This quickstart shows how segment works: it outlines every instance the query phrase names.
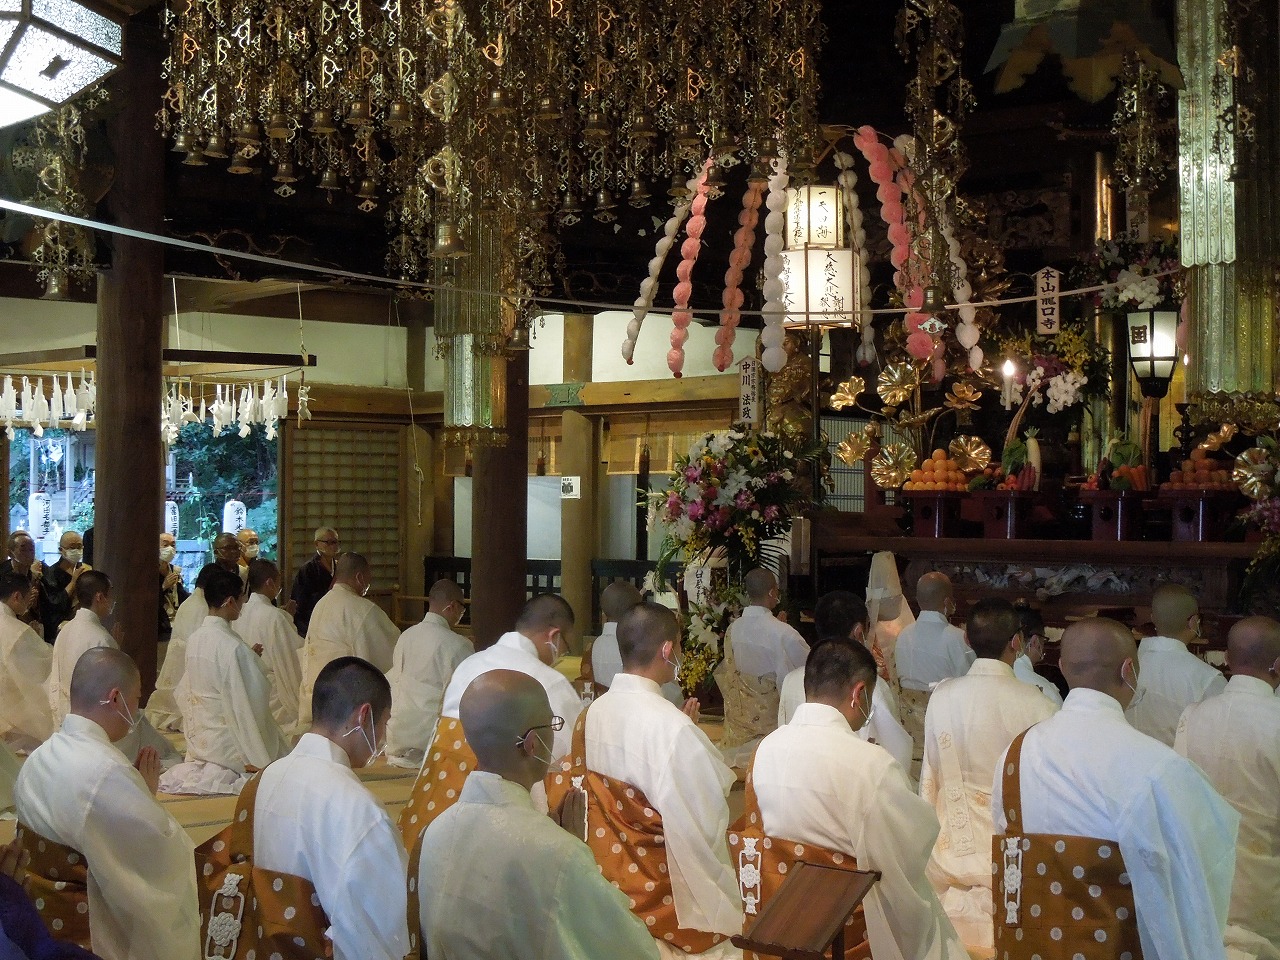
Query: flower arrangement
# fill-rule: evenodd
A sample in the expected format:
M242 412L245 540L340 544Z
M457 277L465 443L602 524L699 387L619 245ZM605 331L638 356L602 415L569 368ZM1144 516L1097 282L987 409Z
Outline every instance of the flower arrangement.
M1017 370L1010 385L1011 401L1021 403L1027 389L1033 391L1031 403L1034 407L1044 406L1047 413L1054 414L1095 397L1106 397L1109 387L1111 354L1106 348L1087 337L1079 325L1067 322L1062 324L1056 336L1046 337L1027 332L1002 338L999 345L1003 355L1013 360Z
M1184 292L1178 244L1176 240L1158 239L1144 241L1125 235L1113 240L1099 241L1091 254L1084 258L1069 276L1077 287L1110 286L1093 295L1093 303L1104 310L1122 312L1159 309L1176 310L1184 298Z
M705 434L692 444L688 453L678 459L667 487L647 494L651 522L667 527L653 581L666 582L668 566L679 557L688 565L713 566L708 584L697 599L682 608L683 652L680 681L687 695L693 695L708 681L722 657L722 638L746 601L740 585L746 571L761 565L776 566L777 556L768 542L788 532L795 516L812 504L809 484L817 482L819 456L824 452L822 445L800 435L757 432L740 423L728 430Z

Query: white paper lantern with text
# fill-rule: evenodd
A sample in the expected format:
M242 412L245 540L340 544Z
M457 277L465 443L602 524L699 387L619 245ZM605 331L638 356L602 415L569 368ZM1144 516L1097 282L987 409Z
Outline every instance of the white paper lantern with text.
M228 500L224 506L223 516L222 531L228 533L237 534L247 526L247 506L239 500Z

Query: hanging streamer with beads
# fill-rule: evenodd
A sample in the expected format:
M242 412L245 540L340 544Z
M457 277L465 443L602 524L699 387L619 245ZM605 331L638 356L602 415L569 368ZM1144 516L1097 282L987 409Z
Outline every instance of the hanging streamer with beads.
M667 355L667 363L674 377L681 378L685 358L684 349L693 315L688 307L692 292L692 273L702 246L702 238L706 225L705 211L708 200L707 176L714 161L710 158L705 161L697 179L686 230L686 237L681 246L682 261L677 268L677 282L674 293L673 329L670 335L671 348Z
M720 315L720 328L716 334L717 347L712 357L715 365L720 372L727 370L734 360L733 346L736 336L736 329L740 322L744 296L741 287L744 269L749 265L754 244L765 181L750 180L743 198L743 207L738 216L739 225L734 237L734 247L729 258L729 266L725 274L725 285L722 297L723 308Z
M759 338L762 348L761 361L766 370L772 373L782 370L787 361L785 346L786 291L782 276L784 269L783 255L785 224L786 192L789 182L786 159L781 157L772 162L773 175L769 181L769 191L765 202L768 212L765 219L766 230L763 292L764 300L762 315L764 325Z

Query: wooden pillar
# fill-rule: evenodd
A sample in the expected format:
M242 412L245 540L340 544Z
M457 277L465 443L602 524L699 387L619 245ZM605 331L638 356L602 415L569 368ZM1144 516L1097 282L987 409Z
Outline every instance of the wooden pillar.
M415 299L403 299L397 301L397 309L401 323L406 327L406 377L409 388L415 391L424 391L426 387L425 371L428 342L426 331L433 314L432 303Z
M157 655L158 538L162 528L163 458L159 419L163 390L161 357L164 320L163 305L164 257L161 245L125 236L111 238L112 263L99 277L97 329L97 422L95 514L95 565L112 577L117 621L123 628L122 648L135 659L142 675L144 701L154 687ZM162 96L161 63L165 50L158 28L140 23L136 17L126 25L120 93L114 98L118 111L108 124L108 135L115 161L115 180L106 200L111 220L124 228L163 233L164 143L155 126L155 112Z
M592 622L593 598L592 565L597 548L598 452L596 438L596 422L575 411L565 410L562 419L562 443L558 461L561 475L579 477L580 499L561 500L561 593L574 610L576 618L575 643L580 643L584 634L595 632ZM566 383L590 382L592 378L593 316L574 313L564 315L563 378Z
M526 599L529 363L529 351L516 351L509 358L506 374L508 441L503 447L477 449L474 454L472 510L472 575L471 614L475 649L485 649L511 629Z

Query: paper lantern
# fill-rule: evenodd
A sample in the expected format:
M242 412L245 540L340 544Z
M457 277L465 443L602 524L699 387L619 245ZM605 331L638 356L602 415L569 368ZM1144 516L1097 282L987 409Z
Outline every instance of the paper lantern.
M51 507L51 498L49 494L42 492L29 494L28 501L28 518L27 531L35 541L39 541L46 537L50 532L52 524Z
M1161 398L1166 396L1179 356L1176 332L1180 315L1173 311L1146 310L1128 313L1129 343L1129 357L1132 369L1138 379L1144 397Z
M247 506L239 500L228 500L224 506L222 528L222 532L236 534L247 525Z
M174 501L166 501L164 511L164 532L177 538L179 531L179 509L178 504Z
M813 247L802 250L783 250L784 271L781 278L786 290L784 301L787 325L850 325L856 322L857 299L855 253L849 248L826 249Z
M844 239L844 206L839 187L832 185L807 185L787 190L786 229L786 249L797 250L815 246L832 248L842 246Z

